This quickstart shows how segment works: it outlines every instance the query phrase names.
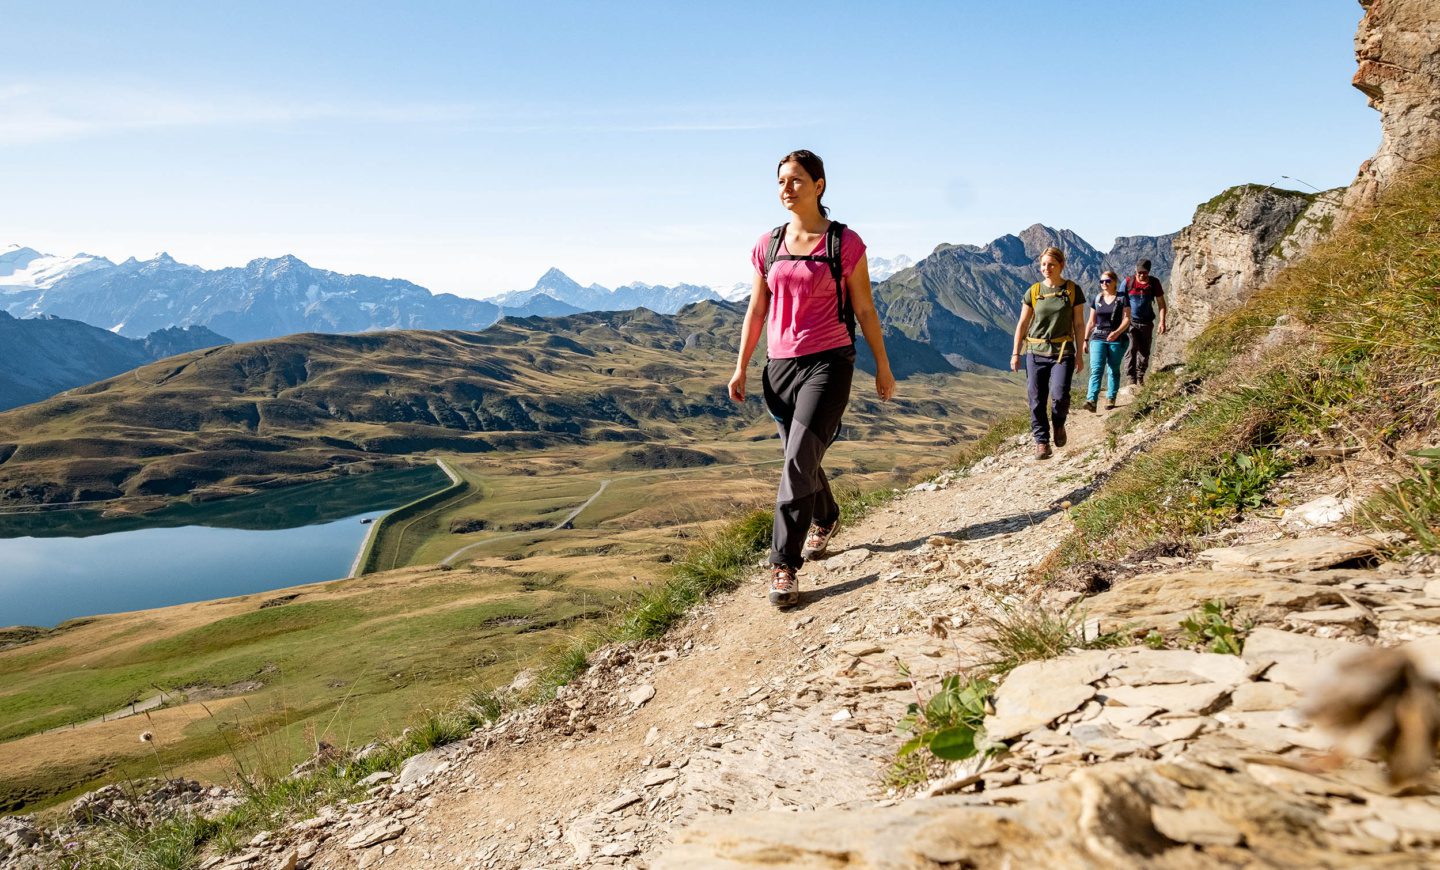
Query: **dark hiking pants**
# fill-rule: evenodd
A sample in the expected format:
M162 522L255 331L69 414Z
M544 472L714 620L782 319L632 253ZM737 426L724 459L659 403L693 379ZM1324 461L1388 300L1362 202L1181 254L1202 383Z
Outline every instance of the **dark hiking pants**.
M1032 436L1037 444L1049 444L1051 440L1051 426L1059 427L1064 425L1068 415L1071 388L1075 365L1074 354L1058 358L1030 353L1026 355L1027 390L1031 419Z
M854 368L855 352L854 345L794 358L770 359L765 366L763 382L765 403L776 423L785 453L778 490L769 563L799 570L803 563L801 552L812 521L828 528L839 518L839 509L820 464L827 448L837 437L850 390Z
M1132 321L1128 333L1130 345L1126 359L1126 370L1132 384L1142 384L1149 368L1152 347L1154 323L1140 323Z

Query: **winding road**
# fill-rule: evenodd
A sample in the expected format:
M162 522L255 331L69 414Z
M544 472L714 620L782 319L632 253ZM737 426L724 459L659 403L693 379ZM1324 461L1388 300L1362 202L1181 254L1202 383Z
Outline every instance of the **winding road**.
M588 499L555 525L544 530L524 532L516 532L498 536L467 545L453 552L440 561L440 565L448 565L465 553L470 550L496 542L524 536L531 537L541 537L560 530L568 525L603 493L611 482L608 478L600 481L600 486Z

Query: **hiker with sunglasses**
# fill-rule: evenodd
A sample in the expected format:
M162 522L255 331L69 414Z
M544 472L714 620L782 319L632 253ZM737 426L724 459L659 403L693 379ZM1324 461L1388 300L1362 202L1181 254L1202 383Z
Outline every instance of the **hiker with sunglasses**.
M1106 410L1113 409L1118 394L1121 362L1128 345L1127 331L1131 321L1130 309L1125 299L1118 294L1118 275L1112 271L1105 271L1100 278L1100 293L1092 300L1090 313L1086 326L1086 333L1090 356L1090 372L1085 409L1095 413L1103 376L1108 376Z
M1121 293L1127 298L1131 316L1131 323L1128 334L1130 342L1126 365L1131 384L1143 385L1150 362L1153 338L1156 333L1163 335L1166 331L1166 304L1160 280L1150 273L1152 262L1148 259L1142 259L1136 266L1134 274L1126 278Z
M1032 285L1025 294L1015 332L1010 368L1018 372L1023 358L1027 374L1027 390L1036 459L1047 459L1052 455L1051 439L1058 448L1068 443L1065 425L1068 414L1071 386L1077 358L1083 351L1079 340L1083 336L1085 299L1078 285L1062 276L1065 260L1064 252L1053 246L1045 249L1038 262L1043 280Z
M823 161L810 151L798 150L783 157L777 168L780 204L791 213L790 221L761 236L752 251L754 283L743 325L736 367L727 387L732 401L745 401L746 370L763 328L766 334L768 359L763 372L763 391L766 408L777 423L784 456L772 529L770 603L786 607L799 602L798 572L806 559L823 556L838 526L839 509L821 465L826 450L839 434L842 415L848 402L855 361L854 331L857 321L876 361L875 387L881 402L890 400L896 391L872 297L865 244L853 230L828 219L828 208L820 202L827 188Z

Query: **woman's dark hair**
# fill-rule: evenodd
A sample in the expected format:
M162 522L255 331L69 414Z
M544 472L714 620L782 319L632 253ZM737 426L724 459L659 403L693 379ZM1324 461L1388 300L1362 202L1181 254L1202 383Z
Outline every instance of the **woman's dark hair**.
M810 176L812 180L818 182L825 179L825 173L823 161L819 156L808 150L801 149L791 152L782 158L777 165L777 176L780 169L788 162L796 162ZM829 209L820 201L823 197L823 190L817 200L817 204L823 216L828 217Z

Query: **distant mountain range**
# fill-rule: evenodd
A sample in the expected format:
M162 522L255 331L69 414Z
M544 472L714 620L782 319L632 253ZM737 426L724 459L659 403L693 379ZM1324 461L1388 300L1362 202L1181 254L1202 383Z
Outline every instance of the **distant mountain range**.
M87 254L56 258L26 247L0 251L0 310L22 319L45 315L86 324L129 338L146 338L163 329L199 327L175 346L183 349L232 339L243 342L309 332L346 334L391 330L482 330L504 317L561 317L583 312L646 309L668 315L691 303L722 298L713 288L684 284L671 287L633 283L617 288L580 284L557 269L548 270L533 287L484 300L435 293L405 280L342 274L312 267L293 256L255 259L244 266L212 270L179 263L165 253L144 261L132 258L118 264ZM870 263L877 304L895 348L904 348L896 367L911 373L1005 365L1021 292L1039 276L1033 262L1046 245L1055 244L1068 252L1067 274L1093 294L1102 268L1128 273L1139 258L1149 257L1162 280L1168 279L1175 235L1123 237L1104 255L1074 232L1035 225L1016 235L1005 235L985 245L942 245L917 263L907 257L875 258ZM153 358L87 334L81 360L67 360L63 351L32 348L24 361L11 360L11 387L0 402L32 402L48 389L60 390L119 371ZM750 287L742 281L724 296L743 301ZM862 363L874 365L862 351Z
M293 256L253 260L243 267L210 270L180 263L164 253L143 262L132 258L120 264L84 254L64 258L45 254L21 246L0 253L0 309L21 318L45 314L82 321L125 336L140 337L169 326L203 326L243 342L303 332L349 333L398 329L483 329L505 316L561 316L588 311L623 310L645 307L660 313L674 313L690 302L720 299L710 288L684 284L671 287L634 283L612 290L594 284L585 288L555 268L545 273L534 287L485 300L435 293L408 281L338 273L312 267Z
M4 353L4 366L0 368L0 411L45 399L63 391L114 376L156 360L197 349L231 343L228 339L202 327L170 328L154 332L142 339L129 339L78 321L49 317L20 320L0 311L0 346Z
M664 314L674 314L685 305L693 302L721 300L722 296L709 287L685 284L669 287L635 282L612 290L597 284L582 286L559 270L552 268L529 290L510 292L489 298L508 312L513 309L530 306L547 298L570 310L557 310L556 314L569 314L590 311L624 311L642 307ZM541 315L549 312L534 311Z

